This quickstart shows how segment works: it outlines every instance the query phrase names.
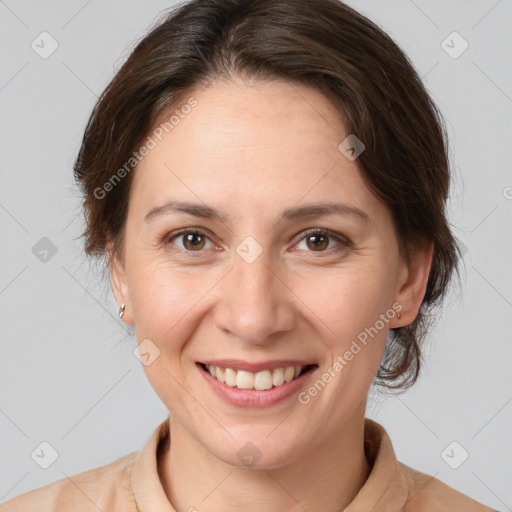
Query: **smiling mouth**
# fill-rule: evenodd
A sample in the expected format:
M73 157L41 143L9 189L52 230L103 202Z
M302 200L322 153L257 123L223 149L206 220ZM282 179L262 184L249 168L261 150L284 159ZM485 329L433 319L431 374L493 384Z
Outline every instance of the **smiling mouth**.
M209 365L202 363L196 363L206 372L221 383L233 388L262 391L268 390L279 387L300 377L306 373L318 367L315 363L302 366L290 366L263 370L255 373L248 371L213 365Z

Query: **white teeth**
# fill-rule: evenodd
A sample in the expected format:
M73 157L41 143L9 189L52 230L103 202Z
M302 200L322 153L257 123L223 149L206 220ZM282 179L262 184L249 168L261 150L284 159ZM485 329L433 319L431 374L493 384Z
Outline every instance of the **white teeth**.
M229 368L223 368L216 366L205 365L211 375L222 383L232 387L236 387L240 389L253 389L261 391L270 389L274 386L280 386L286 382L289 382L298 377L304 367L300 366L291 366L284 368L277 368L273 370L265 370L255 373L243 370L236 370Z
M284 382L284 371L282 368L278 368L273 371L272 382L274 386L279 386L283 384Z
M266 390L272 388L273 383L272 376L271 372L269 370L265 370L255 374L254 381L254 389L259 390Z
M294 379L295 369L294 367L287 367L284 372L284 378L285 382L289 382Z
M216 367L216 379L223 383L225 382L225 373L223 369L219 367Z
M231 387L235 387L236 385L236 381L237 373L234 369L226 368L225 373L225 384Z
M254 385L254 374L248 371L238 370L236 378L236 386L240 389L252 389Z

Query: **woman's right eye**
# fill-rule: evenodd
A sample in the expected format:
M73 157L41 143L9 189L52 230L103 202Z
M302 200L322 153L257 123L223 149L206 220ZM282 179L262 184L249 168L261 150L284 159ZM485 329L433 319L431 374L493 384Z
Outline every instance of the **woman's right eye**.
M203 230L195 228L193 229L184 229L166 236L163 243L167 244L171 243L183 251L192 252L200 252L206 245L207 241L211 241ZM180 241L182 245L181 246L176 242Z

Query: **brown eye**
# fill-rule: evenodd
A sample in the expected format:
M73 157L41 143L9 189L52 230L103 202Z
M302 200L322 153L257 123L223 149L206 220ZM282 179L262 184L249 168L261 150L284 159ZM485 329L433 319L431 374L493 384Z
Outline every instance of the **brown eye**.
M165 244L171 244L176 245L179 250L190 252L201 252L209 239L205 232L195 229L186 229L170 235L166 236L164 240ZM177 243L179 241L182 243Z
M202 249L205 244L205 240L203 235L199 233L190 233L182 236L184 248L191 250Z
M315 252L319 253L328 252L333 252L330 250L339 250L351 246L350 242L342 236L323 229L315 229L307 232L300 241L301 244L304 240L305 242L307 252ZM334 244L334 248L328 246L332 240Z
M314 234L306 236L306 242L309 248L315 251L320 250L324 250L328 245L328 237L322 234Z

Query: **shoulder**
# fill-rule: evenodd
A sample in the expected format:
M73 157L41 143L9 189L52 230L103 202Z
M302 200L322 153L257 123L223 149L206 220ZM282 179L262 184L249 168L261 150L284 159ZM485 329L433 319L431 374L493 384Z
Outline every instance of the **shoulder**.
M494 512L492 509L474 500L431 476L413 469L399 461L399 466L408 491L408 497L404 507L404 512L417 512L421 511L430 512L439 512L449 510L452 512Z
M131 471L138 452L133 452L123 457L103 466L85 471L81 473L69 476L45 486L28 492L12 499L0 505L0 512L68 512L72 510L80 510L80 512L96 512L100 510L131 512L136 510L131 489Z

